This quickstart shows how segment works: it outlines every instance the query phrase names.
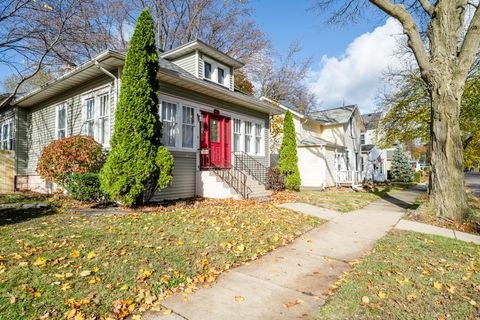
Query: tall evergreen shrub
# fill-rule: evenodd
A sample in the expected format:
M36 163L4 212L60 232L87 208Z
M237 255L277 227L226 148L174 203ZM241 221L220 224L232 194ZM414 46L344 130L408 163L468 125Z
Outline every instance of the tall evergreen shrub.
M397 147L394 152L393 155L391 171L392 181L405 182L411 182L413 177L413 171L406 155L400 147Z
M285 114L283 125L283 136L282 143L280 148L279 157L279 167L280 171L285 177L285 187L290 190L299 190L301 183L300 175L298 168L298 161L296 139L296 134L293 119L291 112L287 110Z
M158 59L155 43L153 20L148 10L143 10L139 16L126 58L123 74L120 96L115 115L115 128L111 142L111 150L100 173L100 181L102 190L113 198L121 202L126 206L140 205L148 201L156 190L165 188L172 179L173 157L161 144L162 128L158 112L158 99L157 95L159 87L157 73L159 68Z

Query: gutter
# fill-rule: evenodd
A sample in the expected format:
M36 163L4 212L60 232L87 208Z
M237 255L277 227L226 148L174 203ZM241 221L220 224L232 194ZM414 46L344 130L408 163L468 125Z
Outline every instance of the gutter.
M110 77L114 79L115 93L115 105L117 105L118 101L118 81L119 83L118 78L113 74L101 66L101 65L96 58L94 61L96 67L104 73Z

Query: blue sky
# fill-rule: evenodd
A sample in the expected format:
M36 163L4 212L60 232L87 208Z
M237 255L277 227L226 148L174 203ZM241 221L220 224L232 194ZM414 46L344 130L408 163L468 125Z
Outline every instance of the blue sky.
M398 46L398 40L402 32L398 24L392 19L381 18L378 14L378 9L371 9L374 17L370 21L361 20L356 24L346 24L342 26L324 24L326 16L320 16L311 8L314 2L310 0L251 0L251 4L255 9L254 17L260 27L269 37L275 50L280 53L284 53L292 41L301 40L303 49L299 57L304 58L313 56L313 63L308 77L304 81L316 95L320 108L336 107L345 104L358 104L363 112L373 111L378 108L376 101L377 93L386 87L381 75L385 70L399 65L398 58L392 55ZM0 81L12 72L5 66L0 64Z

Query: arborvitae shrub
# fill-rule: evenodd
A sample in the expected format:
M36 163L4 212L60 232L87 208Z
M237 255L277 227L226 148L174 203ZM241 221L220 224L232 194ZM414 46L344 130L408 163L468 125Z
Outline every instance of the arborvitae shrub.
M126 58L123 74L120 97L115 116L115 127L111 142L111 150L100 175L101 189L114 199L128 206L140 205L150 200L155 191L166 187L172 178L171 174L173 169L173 156L161 145L162 131L162 125L159 118L158 107L158 91L159 87L157 73L159 69L158 58L155 41L153 20L148 10L144 10L139 16Z
M298 168L298 161L296 139L296 135L295 128L292 115L290 111L286 111L283 124L283 138L279 154L279 169L281 173L285 176L285 187L290 190L299 190L301 183L300 175Z
M413 171L407 157L401 148L397 147L393 154L393 158L392 162L391 173L392 181L403 182L411 182L413 177Z

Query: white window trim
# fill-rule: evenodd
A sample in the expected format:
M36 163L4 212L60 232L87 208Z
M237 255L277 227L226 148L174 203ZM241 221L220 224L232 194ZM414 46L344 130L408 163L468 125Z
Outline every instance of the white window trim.
M204 56L203 58L204 62L205 62L209 63L212 67L211 74L211 78L206 78L205 75L205 71L203 70L204 79L223 86L229 88L231 87L231 79L230 68L216 61L211 59ZM224 83L220 83L218 80L218 68L220 68L224 70ZM204 63L204 67L205 69L205 65Z
M10 118L0 121L0 150L14 150L14 144L13 146L10 140L10 136L12 136L13 141L15 141L15 131L14 118ZM4 136L3 128L6 124L7 128L7 135L6 140L5 140L3 136ZM6 149L3 149L3 143L5 142L8 144L7 145Z
M165 146L168 150L175 151L185 151L196 152L199 148L199 141L200 137L198 128L199 128L198 118L199 108L193 104L185 100L171 97L159 96L159 119L163 122L162 115L163 102L174 104L177 106L176 111L176 126L175 131L176 137L174 146ZM194 123L193 148L183 147L183 106L191 108L194 110ZM163 136L162 138L162 145L163 143Z
M61 139L58 134L60 129L58 125L59 125L59 110L62 108L66 109L65 110L65 138L69 136L68 131L68 113L69 115L68 108L68 104L67 102L63 102L56 105L55 110L55 138L56 140Z
M233 141L234 137L233 132L233 119L237 119L241 121L241 140L240 142L241 150L238 151L244 151L244 125L245 121L251 121L253 126L255 124L260 124L262 129L261 150L261 154L256 154L249 152L246 153L254 157L265 157L266 155L265 139L266 135L266 124L265 120L252 117L232 111L227 111L220 108L207 105L190 100L163 93L159 95L159 114L161 120L161 113L162 101L173 103L177 103L177 106L186 106L193 107L196 115L202 112L207 112L212 113L216 110L220 110L222 116L229 117L231 122L231 134L230 140L231 152L234 152L233 147ZM195 116L195 121L194 148L181 148L181 137L177 132L177 137L175 147L165 146L168 150L175 151L186 151L195 152L200 148L199 141L200 143L198 116ZM178 124L183 119L177 119ZM178 109L182 109L177 107L177 117L178 115Z
M110 148L110 141L112 137L112 98L111 85L104 85L93 89L86 93L81 96L82 114L82 122L81 133L87 135L86 129L87 113L87 100L94 99L94 116L93 133L93 137L98 143L100 136L99 138L100 112L100 97L108 94L107 119L108 117L107 137L106 142L102 144L105 148Z

